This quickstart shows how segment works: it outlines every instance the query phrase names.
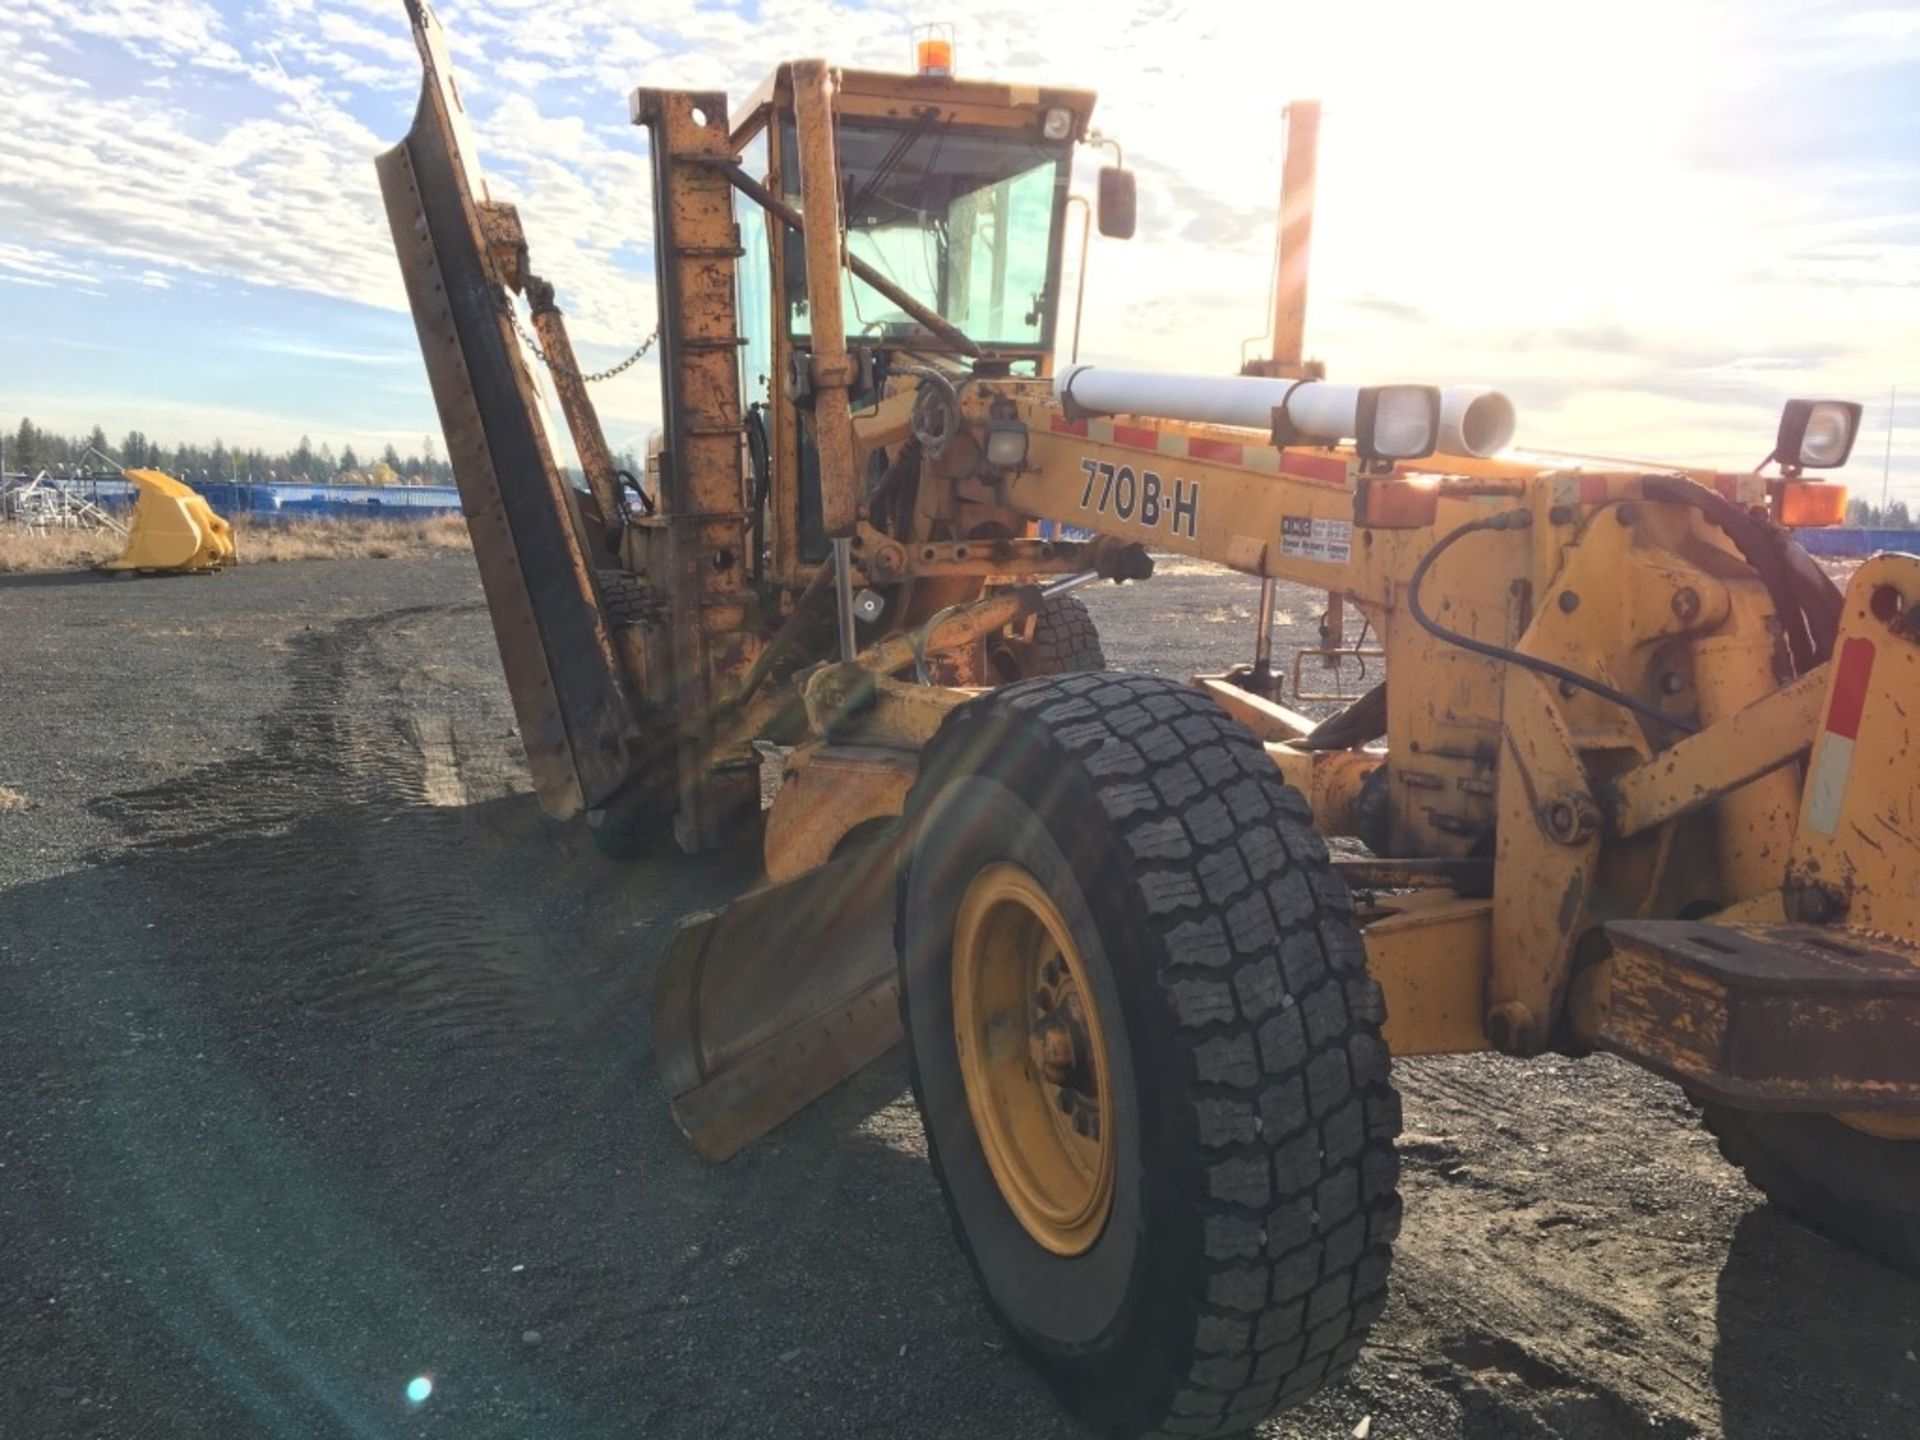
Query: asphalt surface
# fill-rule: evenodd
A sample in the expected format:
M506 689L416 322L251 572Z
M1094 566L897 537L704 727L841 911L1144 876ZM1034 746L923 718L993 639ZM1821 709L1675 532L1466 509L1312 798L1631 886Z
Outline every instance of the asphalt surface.
M607 862L532 805L470 558L453 553L420 561L304 562L195 578L0 577L0 783L29 797L26 811L0 814L0 1436L1070 1436L1080 1434L994 1328L947 1230L897 1052L722 1169L704 1166L672 1128L648 1060L647 997L658 952L677 915L719 903L746 880L737 862ZM1753 1440L1920 1436L1920 1288L1786 1222L1723 1164L1678 1091L1613 1061L1471 1059L1403 1062L1407 1212L1390 1308L1351 1380L1267 1427L1269 1437L1529 1437ZM1191 566L1091 598L1113 664L1176 674L1243 658L1253 586ZM1311 632L1311 596L1287 595L1295 640Z

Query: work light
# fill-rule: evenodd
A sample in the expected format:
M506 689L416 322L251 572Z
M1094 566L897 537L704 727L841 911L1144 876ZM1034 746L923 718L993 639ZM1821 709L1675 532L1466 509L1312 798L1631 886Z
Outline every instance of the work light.
M1064 107L1051 107L1045 111L1042 128L1043 135L1046 139L1055 141L1067 139L1071 134L1073 126L1073 111Z
M1782 465L1792 468L1835 468L1844 464L1850 455L1862 414L1862 405L1848 401L1791 399L1783 409L1774 456Z
M987 423L983 447L986 462L991 468L1017 470L1024 466L1028 451L1029 435L1027 426L1019 420L998 420Z
M1441 402L1438 387L1422 385L1388 385L1362 388L1357 397L1355 417L1356 450L1363 461L1416 459L1434 452L1438 436Z

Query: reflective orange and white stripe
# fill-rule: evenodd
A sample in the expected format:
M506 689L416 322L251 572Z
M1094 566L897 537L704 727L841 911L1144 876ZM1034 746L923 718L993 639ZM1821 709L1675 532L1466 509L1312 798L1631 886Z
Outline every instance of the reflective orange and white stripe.
M1874 642L1862 636L1846 639L1837 658L1835 676L1826 720L1808 790L1805 822L1812 830L1831 836L1837 827L1853 760L1875 654Z

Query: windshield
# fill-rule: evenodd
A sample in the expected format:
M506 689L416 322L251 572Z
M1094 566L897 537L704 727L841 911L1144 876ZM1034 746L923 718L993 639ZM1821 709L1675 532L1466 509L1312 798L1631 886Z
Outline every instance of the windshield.
M1049 342L1055 298L1049 285L1067 179L1068 144L1043 142L1034 134L960 129L930 114L907 121L841 120L837 132L841 187L848 219L848 249L906 292L947 319L978 343L992 347L1043 347ZM908 315L867 284L847 275L844 290L845 323L850 336L902 340L926 335ZM794 334L809 334L804 271L797 240L787 271ZM782 172L789 202L800 205L798 170L792 127L785 127Z

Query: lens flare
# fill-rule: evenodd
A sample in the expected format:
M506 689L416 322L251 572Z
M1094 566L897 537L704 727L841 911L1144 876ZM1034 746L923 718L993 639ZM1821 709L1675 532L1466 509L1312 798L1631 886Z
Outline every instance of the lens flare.
M433 1381L429 1376L420 1375L409 1381L406 1387L406 1397L409 1403L416 1406L424 1404L433 1392Z

